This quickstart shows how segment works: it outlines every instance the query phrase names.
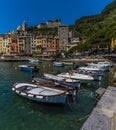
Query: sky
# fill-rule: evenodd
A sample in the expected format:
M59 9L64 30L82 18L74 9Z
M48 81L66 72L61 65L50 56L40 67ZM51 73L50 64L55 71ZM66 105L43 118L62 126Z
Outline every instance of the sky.
M106 6L112 2L114 0L55 0L57 1L53 0L1 0L0 3L0 34L3 34L8 32L9 31L16 30L19 25L22 25L23 21L26 21L28 27L33 26L34 26L40 23L44 23L49 20L61 19L61 23L63 24L70 25L74 24L76 20L84 16L88 16L97 14L101 13L101 12L105 7Z

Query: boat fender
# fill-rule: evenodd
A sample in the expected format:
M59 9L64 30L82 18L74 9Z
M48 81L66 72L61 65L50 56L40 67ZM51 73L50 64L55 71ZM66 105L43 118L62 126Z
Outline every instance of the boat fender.
M43 96L36 96L36 98L44 99L43 98Z
M12 92L13 91L16 89L12 88Z

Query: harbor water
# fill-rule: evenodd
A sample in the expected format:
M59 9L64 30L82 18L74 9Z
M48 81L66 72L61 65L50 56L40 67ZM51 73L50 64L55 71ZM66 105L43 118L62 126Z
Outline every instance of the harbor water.
M44 61L41 63L35 64L40 68L38 72L33 73L21 71L18 67L18 65L25 64L31 64L28 62L0 62L0 130L80 130L81 127L93 109L96 104L95 91L100 87L104 87L106 88L109 84L109 73L111 72L104 72L106 73L100 82L96 81L93 82L93 81L86 84L81 84L81 88L74 101L72 98L67 98L66 104L62 105L44 104L29 100L24 98L17 95L12 91L12 87L14 83L19 82L31 82L32 76L33 75L38 77L42 77L43 73L47 73L54 74L62 72L66 72L70 70L74 69L75 66L54 67L52 62L50 61ZM84 65L84 63L79 62L75 64L79 66Z

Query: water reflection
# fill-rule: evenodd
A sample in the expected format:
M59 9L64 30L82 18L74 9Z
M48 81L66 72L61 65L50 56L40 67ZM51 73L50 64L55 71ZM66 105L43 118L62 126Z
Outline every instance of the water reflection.
M108 72L106 72L102 80L103 81L97 82L98 81L92 82L87 83L89 84L81 84L81 88L74 101L72 98L68 98L66 103L63 107L63 105L57 105L45 104L32 101L29 100L24 98L17 95L11 90L12 86L15 82L31 82L31 79L32 75L39 77L43 76L43 73L49 73L54 74L60 72L66 72L70 70L74 69L75 66L54 67L52 62L48 61L44 61L46 62L39 63L36 65L40 68L39 72L31 73L21 71L18 67L18 65L23 64L31 64L27 62L14 62L10 63L4 62L0 62L0 74L1 78L0 83L0 103L1 101L0 110L0 126L1 130L6 130L4 129L11 130L9 129L16 130L20 129L23 130L27 130L25 129L32 130L44 130L49 130L47 129L54 130L72 130L79 130L81 126L87 117L91 112L93 108L96 104L96 100L94 94L96 89L100 87L107 87L109 83L109 79ZM79 66L84 65L84 63L78 63L74 63Z

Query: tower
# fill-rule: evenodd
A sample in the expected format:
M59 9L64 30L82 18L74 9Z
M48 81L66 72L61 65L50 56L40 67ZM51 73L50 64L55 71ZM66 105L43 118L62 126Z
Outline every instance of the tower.
M26 31L26 26L27 28L26 22L25 20L22 25L22 31Z
M58 27L58 31L59 45L59 51L64 52L62 51L67 51L68 39L68 26L64 25Z

